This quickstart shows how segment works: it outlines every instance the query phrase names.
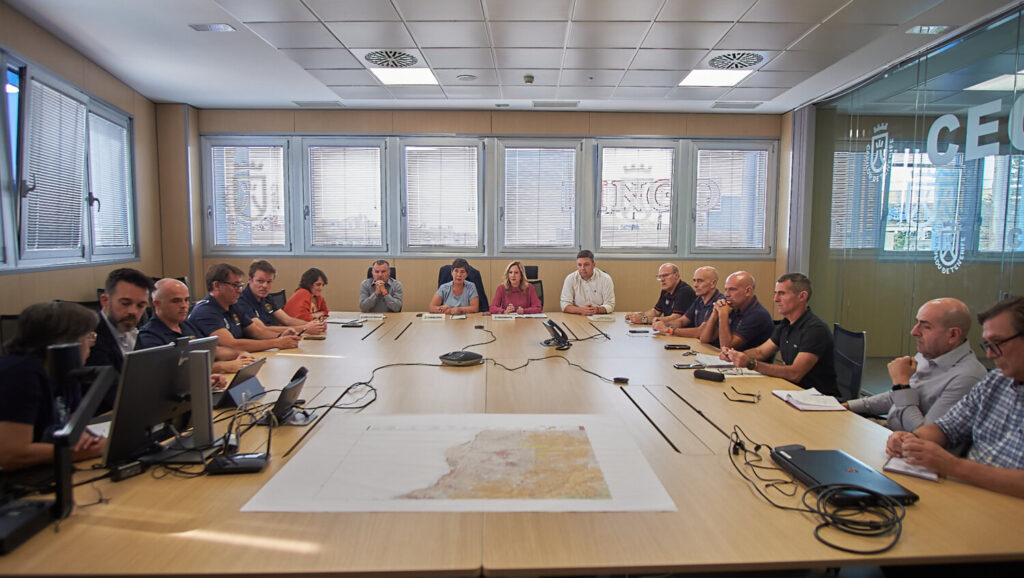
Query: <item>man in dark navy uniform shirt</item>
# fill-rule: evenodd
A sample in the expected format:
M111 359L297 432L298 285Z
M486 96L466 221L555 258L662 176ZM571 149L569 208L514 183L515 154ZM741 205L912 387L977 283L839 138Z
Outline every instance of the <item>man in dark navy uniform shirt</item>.
M708 319L713 311L715 302L725 297L716 289L719 278L718 270L710 266L703 266L694 271L693 278L693 287L696 297L686 311L680 316L670 321L658 320L654 323L653 328L660 333L684 337L699 338L704 324Z
M759 345L770 337L774 329L774 324L770 314L759 302L754 292L756 282L752 275L744 271L738 271L727 277L725 285L725 298L716 302L713 311L700 335L701 342L717 346L741 349ZM722 318L728 321L721 322Z
M805 389L813 388L824 394L836 396L840 395L836 382L832 333L827 325L811 311L807 304L811 294L811 284L808 278L800 273L789 273L780 277L775 286L774 301L783 319L768 340L744 351L730 348L722 348L721 358L731 361L735 366L755 370L765 375L783 378ZM763 362L774 356L778 351L784 365Z
M300 339L294 328L286 328L280 335L264 326L254 324L249 316L232 308L246 285L242 280L243 272L235 266L225 263L221 263L211 266L206 275L206 283L209 293L207 298L197 303L187 320L204 336L216 335L219 339L219 344L234 349L251 352L262 351L273 348L288 349L297 347Z
M249 316L254 322L259 323L279 334L289 327L293 327L300 331L304 330L311 334L323 334L326 330L326 324L322 321L315 321L307 322L290 316L268 298L274 281L276 277L276 268L268 261L260 259L252 262L249 269L249 279L246 287L233 307L236 310Z
M197 338L202 337L202 333L186 319L188 312L190 300L187 286L179 280L165 277L156 283L153 295L154 316L139 331L137 349L144 349L172 343L180 337ZM255 357L248 353L217 345L213 367L213 373L234 373L246 365L255 361Z
M636 324L652 324L657 321L673 321L682 316L696 299L696 295L693 288L681 280L678 267L670 263L665 263L659 267L657 278L661 287L661 292L658 300L650 310L642 313L630 313L626 315L627 321Z

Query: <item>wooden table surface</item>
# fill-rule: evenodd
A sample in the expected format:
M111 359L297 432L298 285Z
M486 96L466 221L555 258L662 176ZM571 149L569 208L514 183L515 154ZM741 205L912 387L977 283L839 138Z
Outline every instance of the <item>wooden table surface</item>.
M1024 535L1015 529L1024 512L1024 502L949 480L934 483L898 475L891 476L921 496L921 502L909 507L900 543L884 555L850 555L822 545L812 536L816 521L808 514L778 510L760 498L733 468L726 433L738 425L752 440L773 445L799 443L813 449L841 448L880 470L887 429L848 412L799 412L769 393L793 385L771 378L729 378L724 384L695 380L692 372L671 367L684 359L680 352L663 350L664 343L688 343L703 351L714 352L688 339L632 334L620 314L614 322L592 323L578 316L550 315L581 339L605 333L560 353L539 343L548 336L539 319L497 320L476 314L465 320L432 321L406 313L366 322L363 328L330 327L325 341L304 341L299 349L272 353L259 378L268 389L281 387L301 364L310 370L303 396L309 406L329 405L349 384L369 379L373 369L391 363L404 364L378 370L373 380L379 398L363 410L335 409L326 419L343 419L355 413L378 414L511 413L592 413L618 416L676 504L678 512L559 513L240 513L241 506L288 460L282 456L307 428L275 429L268 470L256 475L185 478L153 475L159 468L118 484L105 480L76 488L76 503L91 504L102 494L107 503L77 508L56 534L51 527L0 560L0 575L301 575L305 574L516 575L772 569L1024 558ZM509 368L530 364L511 372L491 362L471 368L435 367L440 354L491 340L490 329L495 341L471 349ZM758 404L732 403L721 394L731 385L742 391L763 393ZM540 359L557 354L603 377L628 377L627 386L612 385L559 359ZM832 535L835 540L854 548L877 548L879 540ZM246 450L263 447L266 431L259 427L242 437ZM778 502L796 506L796 499L777 495Z

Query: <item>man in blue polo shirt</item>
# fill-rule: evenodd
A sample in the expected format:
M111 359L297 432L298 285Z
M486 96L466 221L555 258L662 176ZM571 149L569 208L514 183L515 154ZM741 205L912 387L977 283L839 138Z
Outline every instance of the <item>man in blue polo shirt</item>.
M220 263L212 266L206 273L206 283L209 294L207 298L197 303L187 320L204 336L216 335L219 339L219 344L234 349L251 352L263 351L271 348L288 349L297 347L300 339L294 328L286 328L280 335L264 326L254 324L251 318L243 312L231 309L246 286L242 279L243 273L241 269L226 263Z
M155 315L147 323L140 328L135 349L144 349L172 343L180 337L199 338L203 334L187 320L190 300L187 286L179 280L168 278L157 281L152 297ZM217 345L213 367L213 373L233 373L257 359L249 353Z
M237 302L233 305L233 309L246 314L256 323L261 324L279 334L289 327L293 327L300 331L304 330L311 334L323 334L326 330L326 324L322 321L315 321L307 322L290 316L268 299L276 276L276 268L267 260L259 259L252 262L249 269L249 279L246 287L242 292Z
M658 321L672 321L682 316L696 299L694 289L682 281L678 267L670 263L665 263L659 267L657 278L662 290L658 300L651 309L645 312L630 313L626 314L627 321L636 324L652 324Z
M700 335L701 342L711 344L715 346L739 349L751 347L761 344L771 336L774 329L774 324L770 314L759 302L754 292L756 283L752 275L744 271L738 271L727 277L725 285L725 298L716 302L713 310ZM720 322L721 318L728 321Z
M703 266L694 271L693 278L693 287L696 297L683 315L670 321L659 320L654 322L653 329L661 333L684 337L699 338L704 324L713 313L715 303L725 297L716 289L719 278L718 270L710 266Z
M774 301L783 319L768 339L745 350L723 347L720 357L731 362L738 367L745 367L765 375L783 378L805 389L813 388L826 395L839 396L834 367L834 347L831 329L811 311L807 304L812 292L810 280L802 273L789 273L780 277L775 286ZM783 365L765 362L774 357L779 352Z

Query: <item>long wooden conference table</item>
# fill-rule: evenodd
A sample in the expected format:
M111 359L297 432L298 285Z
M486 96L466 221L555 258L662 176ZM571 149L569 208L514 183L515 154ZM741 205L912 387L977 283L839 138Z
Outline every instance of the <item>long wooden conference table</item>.
M671 367L687 358L663 348L665 343L688 343L704 352L715 351L689 339L632 334L620 314L611 322L592 323L579 316L548 314L580 339L606 332L608 336L576 342L568 351L558 352L539 343L548 336L539 319L498 320L475 314L464 320L426 320L405 312L349 329L332 324L325 341L304 341L299 349L272 353L259 378L267 388L281 387L300 364L310 369L304 396L310 406L330 404L348 384L368 379L374 368L395 362L437 364L440 354L491 339L477 324L492 331L496 341L471 349L509 367L556 353L604 377L629 377L629 385L613 385L557 359L538 361L512 372L490 363L473 367L397 366L378 371L373 381L379 398L363 410L333 409L326 420L345 420L356 414L600 414L618 417L677 506L677 512L471 513L417 513L241 512L241 507L294 455L281 457L307 429L295 427L274 429L270 464L262 474L188 478L147 474L117 483L104 480L75 489L77 504L104 503L77 508L56 533L51 527L0 560L0 575L266 575L271 576L355 574L450 575L526 575L729 571L1024 559L1024 502L944 478L937 483L899 475L890 476L922 497L908 508L901 538L892 550L880 555L847 554L819 543L812 534L818 520L809 514L779 510L764 501L733 469L726 434L737 424L752 440L773 445L802 444L811 449L842 449L881 470L887 429L849 412L799 412L771 394L771 390L794 386L770 377L729 378L724 384L694 379L692 372ZM851 548L878 548L880 540L833 534L829 538ZM731 402L721 394L731 385L741 391L762 393L757 404ZM254 429L241 440L247 450L265 444L264 430ZM774 494L774 499L796 506L797 499Z

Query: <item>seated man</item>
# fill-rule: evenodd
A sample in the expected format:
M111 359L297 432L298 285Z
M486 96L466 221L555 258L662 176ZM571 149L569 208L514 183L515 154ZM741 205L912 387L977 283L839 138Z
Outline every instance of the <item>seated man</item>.
M823 394L839 396L834 367L834 349L831 329L809 309L807 304L812 292L810 280L802 273L789 273L780 277L775 285L774 301L784 320L775 328L770 338L759 345L745 351L723 346L720 357L731 362L736 366L754 370L765 375L783 378L805 389L813 388ZM779 351L784 365L763 362L774 356Z
M699 338L704 324L713 312L715 303L725 297L717 290L718 272L714 267L706 266L696 269L693 278L693 287L696 297L683 315L669 321L663 320L657 320L653 325L653 329L661 333L685 337Z
M986 371L973 352L967 337L970 327L970 317L967 305L957 299L945 298L929 301L920 307L911 334L916 338L917 356L896 358L887 365L893 385L893 390L865 398L855 399L843 404L858 414L876 415L887 414L887 426L894 430L913 431L926 424L933 423L969 392L972 387L984 378Z
M402 311L403 289L401 283L390 277L390 263L382 258L372 264L372 279L365 279L360 283L359 306L361 312L398 312Z
M708 320L704 323L700 336L701 342L724 348L742 349L756 346L770 338L774 330L774 324L768 311L759 303L754 291L756 282L752 275L744 271L738 271L728 276L725 285L725 298L714 303L714 308Z
M243 271L234 266L226 263L220 263L212 266L206 273L206 283L209 294L207 298L197 303L187 320L204 336L216 335L219 339L219 345L239 350L251 352L263 351L271 348L288 349L297 347L300 338L294 328L287 328L279 334L262 325L255 324L245 313L231 309L246 285L242 280Z
M136 348L144 349L172 343L178 338L185 337L192 339L201 337L201 333L187 320L190 299L187 286L179 280L167 278L157 281L153 295L154 316L140 328ZM255 361L255 357L248 353L219 345L219 339L213 366L213 373L234 373L246 365Z
M276 268L266 260L254 260L250 266L248 283L237 301L232 307L250 317L254 323L258 323L276 333L280 334L288 327L294 327L299 331L304 330L313 334L323 334L326 330L326 324L321 321L314 321L308 322L294 318L272 303L268 297L276 275Z
M606 313L612 313L615 305L614 285L610 276L594 266L594 255L591 251L584 249L577 254L577 271L568 275L564 281L560 299L561 308L563 312L583 315L590 315Z
M896 431L887 439L886 452L890 455L903 457L911 464L925 467L938 473L997 492L1024 499L1024 439L1021 435L1021 425L1024 421L1023 385L1024 379L1024 297L1015 297L1000 302L977 317L983 327L981 344L989 359L994 360L996 367L944 416L911 432ZM970 442L966 459L956 457L944 448Z
M625 315L628 321L635 324L652 324L658 321L669 322L681 317L696 299L696 295L693 288L681 280L678 267L670 263L666 263L660 266L657 277L661 287L661 291L658 301L650 310L642 313L632 313Z
M129 268L118 268L108 274L104 288L104 292L100 297L101 310L100 319L95 329L97 339L85 364L87 366L110 366L120 373L124 360L124 354L135 349L138 332L137 325L150 303L150 296L153 286L151 278L137 270ZM97 413L104 413L113 409L117 393L117 387L111 387L98 408Z

